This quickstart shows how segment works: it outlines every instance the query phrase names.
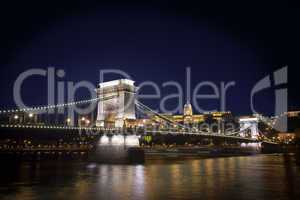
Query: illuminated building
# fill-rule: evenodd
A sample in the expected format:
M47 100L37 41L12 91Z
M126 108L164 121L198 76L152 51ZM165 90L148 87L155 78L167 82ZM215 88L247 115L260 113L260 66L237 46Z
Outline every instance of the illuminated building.
M128 128L132 128L143 127L141 128L147 127L147 125L151 124L151 120L149 119L125 119L124 122L125 127Z
M277 136L277 140L278 140L283 143L287 143L287 144L294 141L296 137L296 134L294 133L278 133Z
M90 117L84 116L79 116L78 121L78 126L81 127L87 127L91 125L91 122ZM69 119L68 117L67 121Z
M12 124L37 124L38 122L38 115L33 113L21 112L17 112L19 113L12 114L8 116L8 122Z
M193 113L191 104L188 102L184 105L183 118L183 123L186 125L190 125L194 123L193 117Z
M230 120L234 120L231 114L231 112L209 112L202 114L193 114L192 106L190 103L186 103L188 104L185 104L183 110L183 114L179 115L174 115L171 113L160 113L161 116L169 120L177 123L178 124L180 124L191 127L195 127L202 123L206 122L209 119L216 123L230 121ZM154 115L146 119L125 119L124 124L126 128L153 128L158 129L171 128L179 128L181 127L176 127L176 123L170 127L170 123L169 125L165 120L158 116Z

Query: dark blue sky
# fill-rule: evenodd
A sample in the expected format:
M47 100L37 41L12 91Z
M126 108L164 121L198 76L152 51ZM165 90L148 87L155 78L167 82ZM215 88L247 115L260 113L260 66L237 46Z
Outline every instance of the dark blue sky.
M99 70L111 68L124 70L133 77L137 84L147 80L153 81L161 86L164 81L177 81L185 87L185 68L190 65L192 72L192 89L200 81L211 81L219 85L221 81L235 81L236 85L228 90L227 103L227 109L239 114L250 113L249 95L251 89L257 81L279 68L288 64L289 68L290 109L299 108L299 97L298 93L296 64L293 56L294 34L292 12L288 3L257 3L250 1L240 4L231 1L226 3L214 2L202 4L191 1L180 3L176 1L143 3L133 2L93 3L84 3L77 1L70 3L58 3L54 1L47 3L31 3L27 1L18 6L13 3L3 6L1 46L1 94L0 104L2 108L9 108L14 106L12 93L13 83L20 73L31 68L46 68L50 66L65 70L66 76L58 81L76 81L87 80L97 85L99 78ZM27 81L23 89L25 103L35 105L46 103L46 79L37 77ZM262 113L273 113L274 89L261 94L256 100L263 103L257 106ZM198 101L203 108L219 108L219 101L214 100ZM154 100L145 103L155 108L160 101ZM163 87L162 91L165 96L174 91ZM77 95L80 99L85 98L86 92L82 90ZM177 101L170 101L170 107L175 105ZM148 93L152 92L145 88L143 92ZM202 93L209 93L209 90L203 90Z

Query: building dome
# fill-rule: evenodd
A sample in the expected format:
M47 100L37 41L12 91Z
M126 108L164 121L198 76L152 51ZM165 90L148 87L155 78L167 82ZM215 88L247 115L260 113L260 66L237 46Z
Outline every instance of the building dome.
M184 106L184 115L193 115L192 107L190 103L188 101Z

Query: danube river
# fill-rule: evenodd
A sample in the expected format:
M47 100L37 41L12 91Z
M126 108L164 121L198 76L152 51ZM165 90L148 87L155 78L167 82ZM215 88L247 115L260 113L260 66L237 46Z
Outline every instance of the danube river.
M0 192L0 200L63 199L78 200L89 199L204 199L300 199L300 167L296 165L292 155L285 156L284 155L261 155L238 157L215 158L211 159L183 158L159 158L154 160L147 159L145 165L112 165L73 161L45 161L32 163L26 162L15 164L2 162L0 175L1 179Z

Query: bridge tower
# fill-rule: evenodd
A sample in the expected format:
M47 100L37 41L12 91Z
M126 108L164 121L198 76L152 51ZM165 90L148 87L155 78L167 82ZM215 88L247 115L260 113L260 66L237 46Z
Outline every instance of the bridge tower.
M117 80L100 83L96 89L97 95L100 99L105 99L98 102L97 118L96 122L96 126L101 127L109 127L122 128L124 124L124 119L136 119L135 110L135 100L137 87L134 86L134 81L126 79Z
M251 133L251 138L256 139L259 134L258 125L258 118L253 116L254 117L250 116L252 117L243 117L239 118L240 129L241 131L247 129L249 129L250 135ZM242 137L244 137L247 135L242 135ZM244 132L243 134L245 134Z

